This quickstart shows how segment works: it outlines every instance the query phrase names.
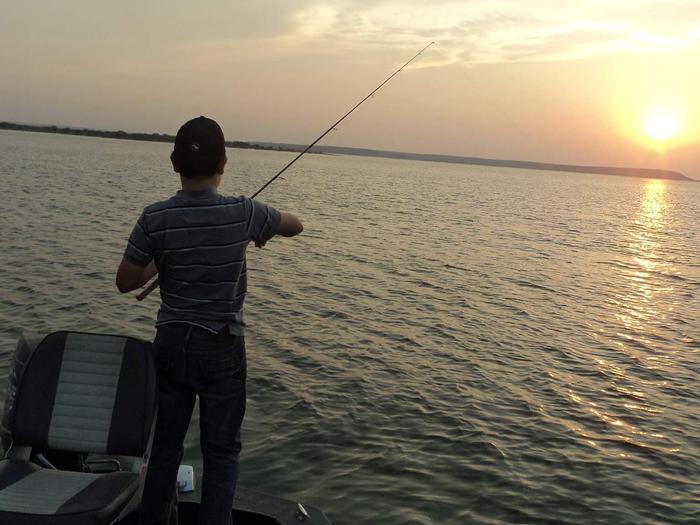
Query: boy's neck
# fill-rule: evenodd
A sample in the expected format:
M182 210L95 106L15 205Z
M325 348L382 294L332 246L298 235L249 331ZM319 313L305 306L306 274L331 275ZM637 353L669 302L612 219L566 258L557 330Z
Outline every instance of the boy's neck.
M215 190L219 187L221 179L221 174L208 177L196 178L187 178L182 176L180 177L181 181L182 190L187 191L199 191L211 188Z

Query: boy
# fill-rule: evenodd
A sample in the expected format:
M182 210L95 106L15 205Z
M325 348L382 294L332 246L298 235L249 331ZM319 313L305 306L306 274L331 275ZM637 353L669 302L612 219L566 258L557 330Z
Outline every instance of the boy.
M231 523L231 510L238 473L238 458L241 447L240 431L245 409L246 363L242 309L247 285L245 251L250 240L260 247L276 234L288 237L301 233L303 226L296 217L245 197L226 197L217 193L227 160L223 132L216 122L203 116L186 122L178 131L171 157L174 171L180 174L182 189L171 198L146 207L134 227L116 277L116 285L122 293L140 288L158 272L160 282L161 304L156 323L157 332L154 344L159 380L159 409L142 501L141 524L177 524L175 493L176 475L183 452L183 443L196 397L200 400L200 441L204 465L199 525L227 525Z

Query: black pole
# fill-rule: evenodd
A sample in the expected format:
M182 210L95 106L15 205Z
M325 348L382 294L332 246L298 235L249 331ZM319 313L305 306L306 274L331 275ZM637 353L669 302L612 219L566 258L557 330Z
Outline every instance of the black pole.
M273 182L292 165L345 119L371 97L400 72L427 49L436 43L431 42L387 78L371 92L324 132L314 141L309 145L291 161L286 165L274 176L269 180L258 190L251 196L254 198ZM136 296L137 300L141 301L151 293L159 285L159 280L157 276L143 291Z
M377 92L395 76L399 73L415 59L436 42L431 42L392 74L337 121L333 124L323 133L277 173L250 197L254 198L273 182L292 165L315 145L334 129L346 118Z

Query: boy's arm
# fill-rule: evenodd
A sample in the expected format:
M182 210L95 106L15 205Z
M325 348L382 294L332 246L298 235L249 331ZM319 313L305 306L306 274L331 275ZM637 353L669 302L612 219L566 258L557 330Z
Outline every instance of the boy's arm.
M121 293L126 293L144 286L150 279L158 273L154 260L152 260L144 267L135 264L124 258L121 262L117 271L116 278L116 283L117 287Z
M123 258L117 271L116 280L116 285L120 292L125 293L141 287L149 281L157 272L154 257L154 252L151 239L146 229L145 209L136 222L129 237Z
M286 237L292 237L300 234L303 230L303 225L299 219L295 215L285 212L280 212L280 222L275 233L276 234ZM255 245L259 248L263 247L266 243L266 240L255 240Z

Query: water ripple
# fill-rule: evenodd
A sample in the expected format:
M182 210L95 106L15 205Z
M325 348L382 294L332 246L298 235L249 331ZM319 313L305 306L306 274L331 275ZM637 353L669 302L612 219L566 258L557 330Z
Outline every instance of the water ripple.
M306 230L300 238L275 240L249 253L250 293L248 301L249 403L245 426L241 482L253 488L319 505L335 523L468 524L700 523L700 463L698 291L700 287L699 186L679 183L336 156L313 156L264 195L272 205L301 214ZM0 254L0 352L7 360L20 330L74 329L152 337L156 300L140 303L116 293L112 279L133 222L144 205L172 194L176 183L167 165L169 145L0 131L3 236ZM222 190L228 194L250 193L290 158L287 153L232 150ZM196 413L186 443L187 460L200 467Z

